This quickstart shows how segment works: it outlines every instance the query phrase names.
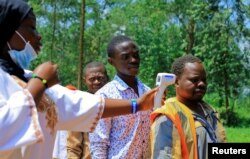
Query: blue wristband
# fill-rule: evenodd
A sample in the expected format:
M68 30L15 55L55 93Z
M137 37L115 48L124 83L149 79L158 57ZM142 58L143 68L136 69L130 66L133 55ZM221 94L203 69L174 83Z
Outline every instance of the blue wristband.
M137 112L138 110L138 105L136 99L132 99L131 102L132 112L133 114Z

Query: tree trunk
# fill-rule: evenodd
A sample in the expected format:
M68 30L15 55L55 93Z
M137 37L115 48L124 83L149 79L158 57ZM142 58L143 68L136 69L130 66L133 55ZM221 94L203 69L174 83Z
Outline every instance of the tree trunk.
M56 3L57 5L57 0L52 0L53 10L53 22L52 26L53 24L52 28L53 26L52 33L51 41L50 52L50 56L49 54L50 61L53 61L53 56L52 58L55 42L55 34L56 28L57 14L57 7Z
M229 94L229 90L228 79L229 81L228 77L228 73L226 69L226 68L223 69L224 77L224 86L225 100L226 115L226 121L228 124L229 120L229 96L228 98Z
M188 42L186 50L186 54L192 54L192 50L194 45L195 37L194 39L195 26L195 22L192 18L189 22L188 26L187 27L187 42Z
M85 0L82 0L81 8L80 25L80 30L79 47L79 57L78 74L78 86L77 86L80 91L82 88L83 67L84 55L83 57L84 53L84 34L85 18Z

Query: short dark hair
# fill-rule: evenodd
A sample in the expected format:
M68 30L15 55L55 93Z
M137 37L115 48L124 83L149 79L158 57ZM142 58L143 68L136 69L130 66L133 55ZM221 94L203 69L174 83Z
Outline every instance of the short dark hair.
M196 63L194 62L202 63L202 61L197 57L190 54L186 54L188 55L185 55L176 59L173 63L172 65L171 72L177 76L177 77L181 76L184 70L185 64L188 63Z
M105 66L102 62L94 61L87 63L85 67L84 68L84 77L86 75L86 71L87 69L96 67L101 66L103 67L105 71L105 74L108 78L107 72Z
M133 41L132 39L124 35L118 35L114 37L113 37L108 44L107 49L108 57L114 57L115 50L115 46L123 42L128 41Z

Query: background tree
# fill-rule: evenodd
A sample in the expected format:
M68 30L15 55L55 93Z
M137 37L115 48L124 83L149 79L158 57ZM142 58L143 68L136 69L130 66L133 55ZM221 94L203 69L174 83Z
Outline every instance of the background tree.
M79 57L78 74L78 85L77 85L79 90L83 89L82 88L83 74L83 69L84 53L84 36L85 20L85 0L82 0L81 3L81 8L80 25L80 30L79 47Z

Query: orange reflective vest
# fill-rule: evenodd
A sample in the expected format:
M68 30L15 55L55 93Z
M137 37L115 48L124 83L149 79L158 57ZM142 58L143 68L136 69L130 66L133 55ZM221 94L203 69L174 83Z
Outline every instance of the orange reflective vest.
M173 158L192 159L196 159L198 158L197 145L196 132L194 119L192 115L192 113L185 105L181 103L175 98L169 98L165 103L165 105L155 110L151 115L150 119L152 124L156 118L157 117L161 115L165 115L172 121L176 128L178 132L179 136L174 134L173 138L172 157ZM151 151L153 155L153 146L151 146ZM155 133L151 131L151 136L155 134ZM153 145L156 143L150 143Z

